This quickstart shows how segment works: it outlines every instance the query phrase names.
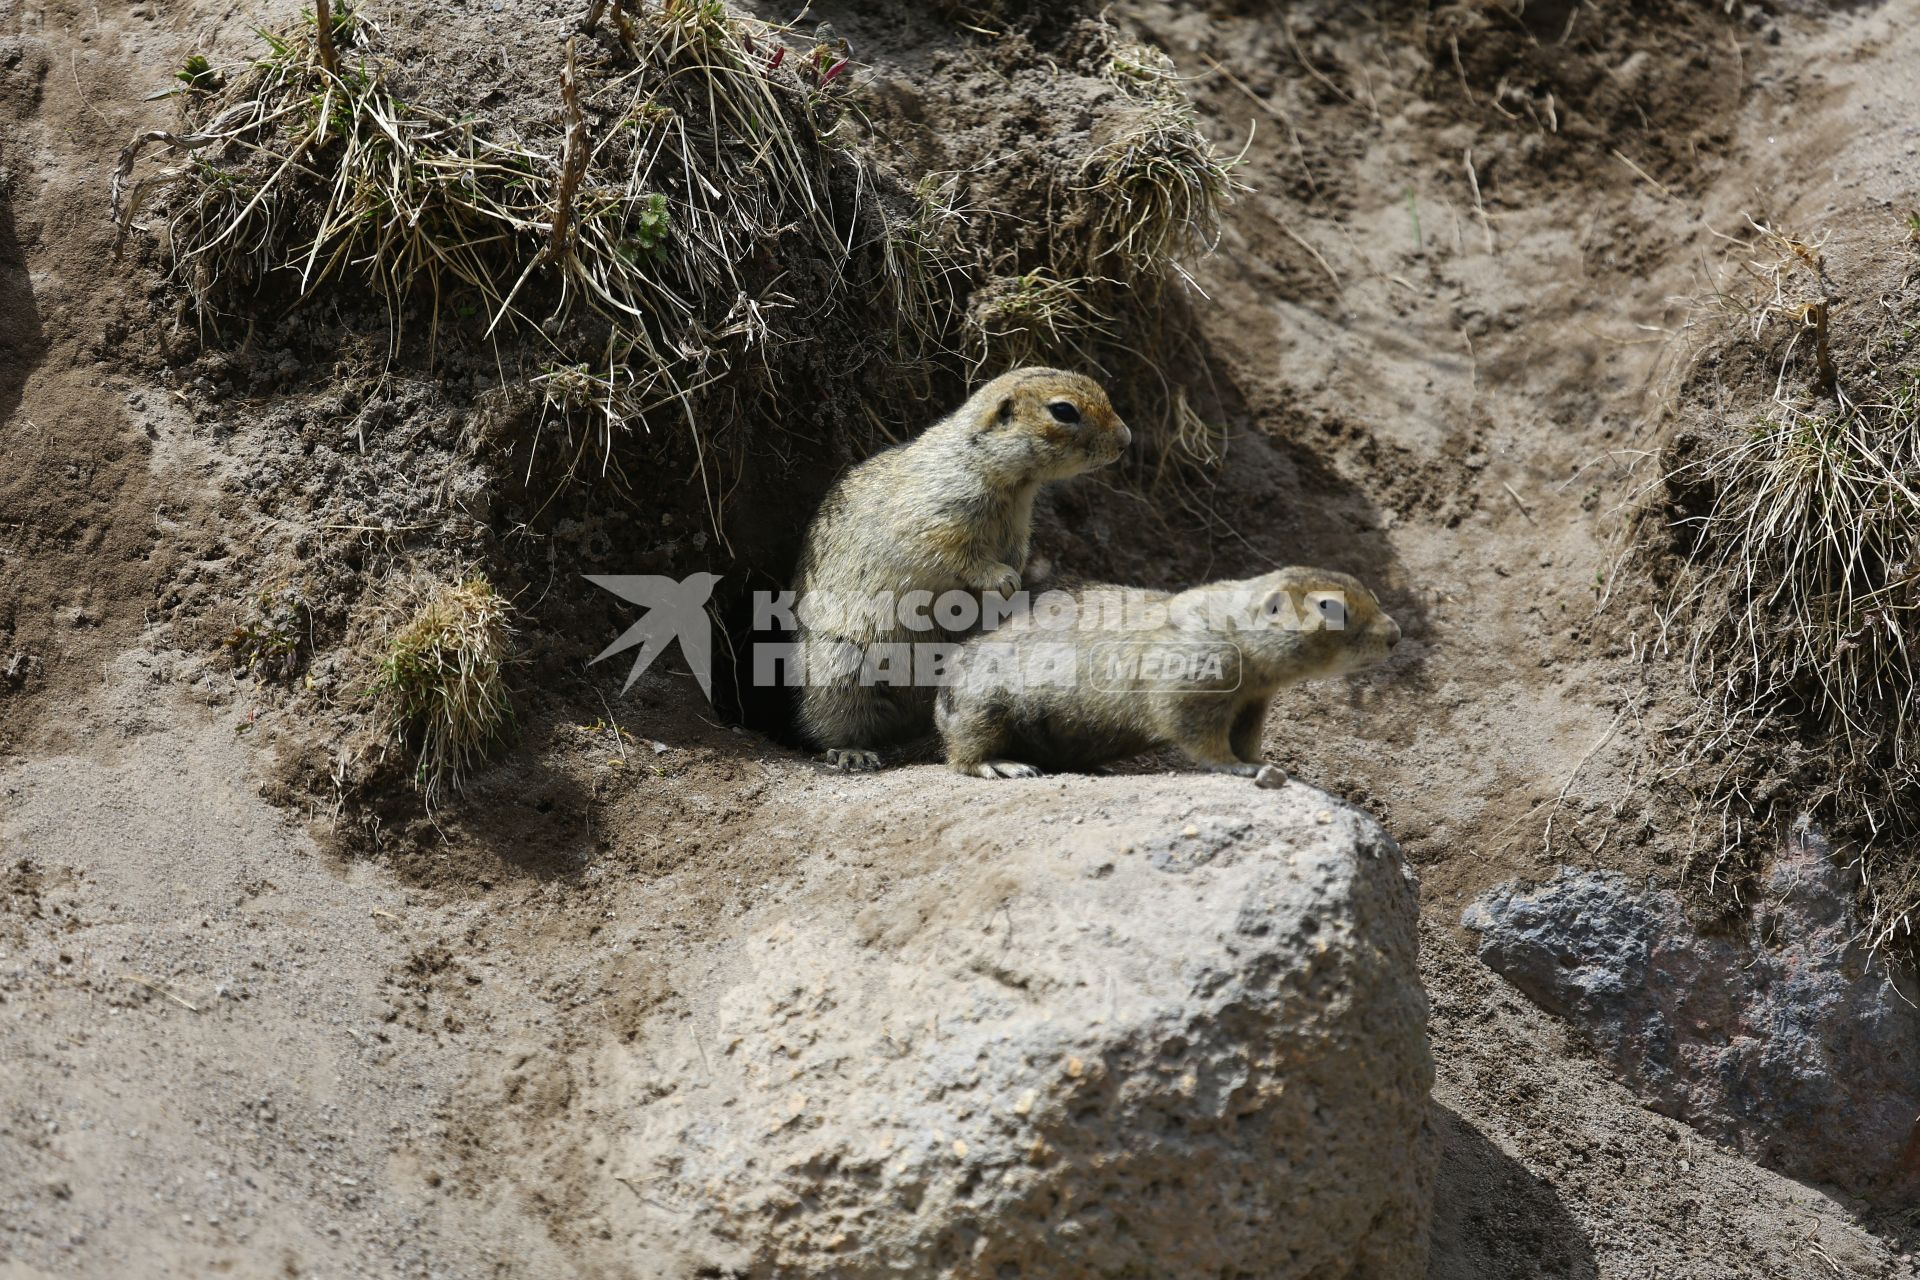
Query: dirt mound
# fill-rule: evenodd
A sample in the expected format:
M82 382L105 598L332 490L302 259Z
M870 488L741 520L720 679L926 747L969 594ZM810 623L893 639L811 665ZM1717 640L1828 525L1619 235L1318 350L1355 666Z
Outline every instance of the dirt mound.
M1642 524L1650 576L1668 592L1653 679L1676 683L1666 750L1675 763L1677 800L1710 835L1690 851L1690 881L1704 902L1723 913L1742 914L1786 831L1810 818L1860 850L1866 936L1873 946L1911 957L1920 902L1920 868L1904 851L1920 826L1909 700L1914 516L1906 481L1920 430L1920 352L1911 318L1920 308L1920 221L1879 214L1827 229L1818 246L1758 223L1694 326L1699 346L1675 395L1673 434L1659 460L1663 477Z

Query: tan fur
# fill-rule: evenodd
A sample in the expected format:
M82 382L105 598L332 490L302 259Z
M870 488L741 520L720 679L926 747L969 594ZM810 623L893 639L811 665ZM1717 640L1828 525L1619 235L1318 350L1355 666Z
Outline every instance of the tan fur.
M1259 760L1263 726L1270 702L1280 688L1301 680L1342 675L1385 659L1401 632L1362 583L1342 573L1295 566L1253 579L1213 583L1178 594L1131 591L1136 602L1161 606L1172 616L1149 628L1115 627L1111 615L1096 616L1101 594L1131 590L1091 586L1070 594L1079 615L1073 629L1048 628L1042 610L967 641L955 657L950 684L940 691L935 717L952 769L975 777L1019 777L1054 769L1083 769L1164 746L1177 746L1204 769L1247 776L1279 773ZM1218 668L1172 673L1128 662L1171 653L1219 658ZM1344 624L1336 628L1321 600L1341 600ZM1064 677L1057 683L1031 678L1046 668Z
M878 593L1017 592L1028 555L1032 506L1038 486L1115 462L1131 437L1098 384L1076 373L1028 367L1002 376L980 388L958 410L906 444L887 450L852 470L829 492L806 535L799 570L799 655L811 671L825 652L848 641L858 651L879 643L929 643L958 638L939 631L913 631L897 624L840 626L831 632L808 624L805 601L811 592L866 599ZM876 768L879 750L929 733L933 689L868 685L849 678L801 688L799 716L802 729L841 768ZM1058 423L1047 406L1059 401L1070 403L1081 417L1078 424Z

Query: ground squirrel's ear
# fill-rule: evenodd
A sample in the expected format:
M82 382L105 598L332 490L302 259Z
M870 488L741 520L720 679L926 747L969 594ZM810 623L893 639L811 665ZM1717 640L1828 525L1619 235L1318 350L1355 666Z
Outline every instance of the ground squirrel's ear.
M1002 400L996 412L995 419L997 424L1004 425L1012 420L1014 411L1014 400L1009 397Z

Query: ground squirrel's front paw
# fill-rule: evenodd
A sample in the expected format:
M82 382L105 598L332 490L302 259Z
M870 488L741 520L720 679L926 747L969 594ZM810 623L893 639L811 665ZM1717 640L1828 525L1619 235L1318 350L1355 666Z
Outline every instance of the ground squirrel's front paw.
M1255 786L1265 789L1277 789L1285 786L1290 777L1283 769L1271 764L1262 764L1254 775Z
M973 772L978 776L984 778L1031 778L1044 776L1043 771L1034 766L1019 762L1004 760L990 760L974 766Z
M981 592L997 594L1008 600L1021 590L1022 582L1020 572L1008 565L995 562L987 564L981 572L976 585Z
M881 758L877 752L863 749L830 749L825 754L826 763L831 767L844 772L861 772L874 771L881 768Z

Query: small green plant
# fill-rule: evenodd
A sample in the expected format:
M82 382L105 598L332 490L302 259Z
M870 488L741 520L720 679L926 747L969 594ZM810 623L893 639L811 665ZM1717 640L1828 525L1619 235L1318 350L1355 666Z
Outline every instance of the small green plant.
M376 660L376 675L370 690L388 724L393 740L412 751L417 761L415 776L431 807L451 787L456 789L488 750L504 738L513 720L503 678L512 643L511 606L482 576L424 593L415 591L404 621L384 636Z
M255 66L260 69L265 69L287 60L293 52L293 44L286 38L261 28L254 29L268 47L268 55L256 61Z
M310 626L310 612L306 600L294 587L262 591L253 600L249 616L233 627L223 644L237 670L247 675L268 679L285 679L295 675L300 665L302 643Z
M197 158L192 161L196 174L203 183L210 188L231 189L235 183L234 175L209 162Z
M204 55L195 54L188 57L180 70L175 72L174 78L183 83L189 91L210 92L219 87L221 78Z
M597 376L590 365L580 363L565 365L546 365L532 381L540 389L544 403L562 410L578 410L592 407L602 400L609 389L608 381Z
M332 40L336 45L351 42L354 36L357 20L356 12L342 3L337 7L332 7L329 15ZM309 29L317 29L317 20L315 11L307 10L302 13L302 20Z
M656 101L647 101L637 105L627 116L625 124L636 130L647 130L669 124L674 118L675 114L671 107Z
M642 257L657 258L665 253L667 240L673 228L665 194L656 193L646 197L631 218L629 233L619 247L630 262L636 262Z

